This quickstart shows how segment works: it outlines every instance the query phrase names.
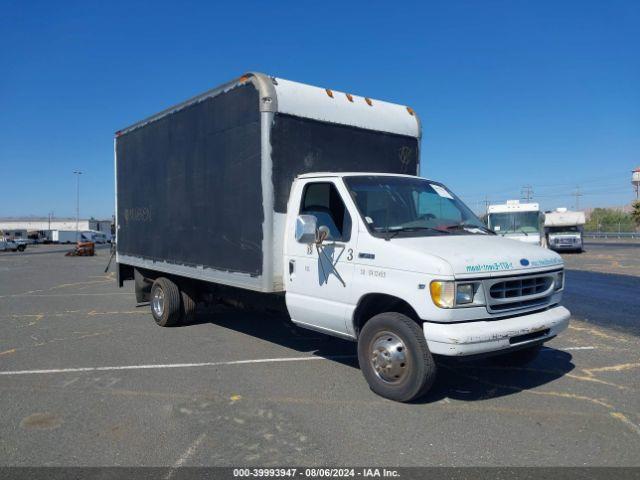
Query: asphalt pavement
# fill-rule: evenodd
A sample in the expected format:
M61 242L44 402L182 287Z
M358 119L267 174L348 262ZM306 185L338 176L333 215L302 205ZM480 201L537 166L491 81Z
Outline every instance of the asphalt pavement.
M65 247L30 246L24 254L0 253L0 466L117 466L282 465L491 466L640 466L640 329L640 247L588 246L584 254L564 254L568 272L564 304L573 312L570 328L547 345L535 362L524 368L499 367L487 360L464 364L440 360L438 380L430 393L415 404L398 404L372 394L357 366L355 344L297 328L283 317L223 307L200 311L195 324L177 328L156 327L146 306L136 308L131 281L119 290L112 273L104 273L109 250L100 249L95 257L64 257Z

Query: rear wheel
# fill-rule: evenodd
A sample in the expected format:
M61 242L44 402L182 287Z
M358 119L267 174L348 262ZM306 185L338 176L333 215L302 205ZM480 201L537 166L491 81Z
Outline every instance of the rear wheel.
M523 366L533 361L537 357L541 350L542 346L537 344L536 346L525 348L508 353L491 357L491 360L495 363L505 366Z
M24 245L19 245L17 248L17 250L21 252L25 251L26 246Z
M358 340L358 357L361 370L371 389L383 397L402 402L408 402L421 396L427 392L435 380L436 366L428 347L422 329L410 318L399 313L388 312L374 316L364 326Z
M150 300L151 311L154 319L159 326L168 327L179 326L181 314L181 297L180 292L176 284L163 276L155 280L151 289Z

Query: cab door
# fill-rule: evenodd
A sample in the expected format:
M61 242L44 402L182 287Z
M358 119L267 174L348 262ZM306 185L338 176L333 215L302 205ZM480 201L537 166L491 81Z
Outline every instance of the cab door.
M344 200L348 194L344 186L333 178L308 179L302 183L300 200L295 215L291 215L285 246L286 305L292 319L295 323L337 335L350 335L347 327L346 314L354 271L353 261L357 235L357 225L349 211ZM296 215L314 215L317 221L317 227L326 226L329 231L328 237L320 247L314 244L299 243L294 239ZM289 208L297 208L294 203Z

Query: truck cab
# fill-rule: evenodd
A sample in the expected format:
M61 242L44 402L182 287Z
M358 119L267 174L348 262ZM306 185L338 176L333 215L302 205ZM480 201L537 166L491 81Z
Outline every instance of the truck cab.
M442 183L409 175L358 173L309 173L297 177L293 184L289 201L284 246L287 308L293 322L300 326L359 341L360 364L373 389L390 398L406 399L407 391L401 387L410 375L409 352L420 350L420 342L425 341L428 354L460 357L506 353L513 359L530 360L542 343L554 337L568 325L569 312L559 305L564 285L563 261L557 254L539 247L509 240L488 229L458 197ZM398 315L419 326L418 337L399 329Z

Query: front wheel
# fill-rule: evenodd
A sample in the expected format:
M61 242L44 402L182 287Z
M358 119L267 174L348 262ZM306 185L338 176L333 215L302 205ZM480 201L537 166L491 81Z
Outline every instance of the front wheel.
M164 277L160 277L155 280L152 286L150 294L150 301L151 311L154 319L159 326L166 327L171 327L179 325L181 314L181 297L179 288L174 282Z
M428 347L422 330L410 317L394 312L388 312L374 316L364 326L358 339L358 357L361 370L370 387L376 393L391 400L406 402L413 400L425 394L433 384L436 374L436 366Z
M25 251L26 246L24 245L20 245L17 247L18 251L23 252Z

